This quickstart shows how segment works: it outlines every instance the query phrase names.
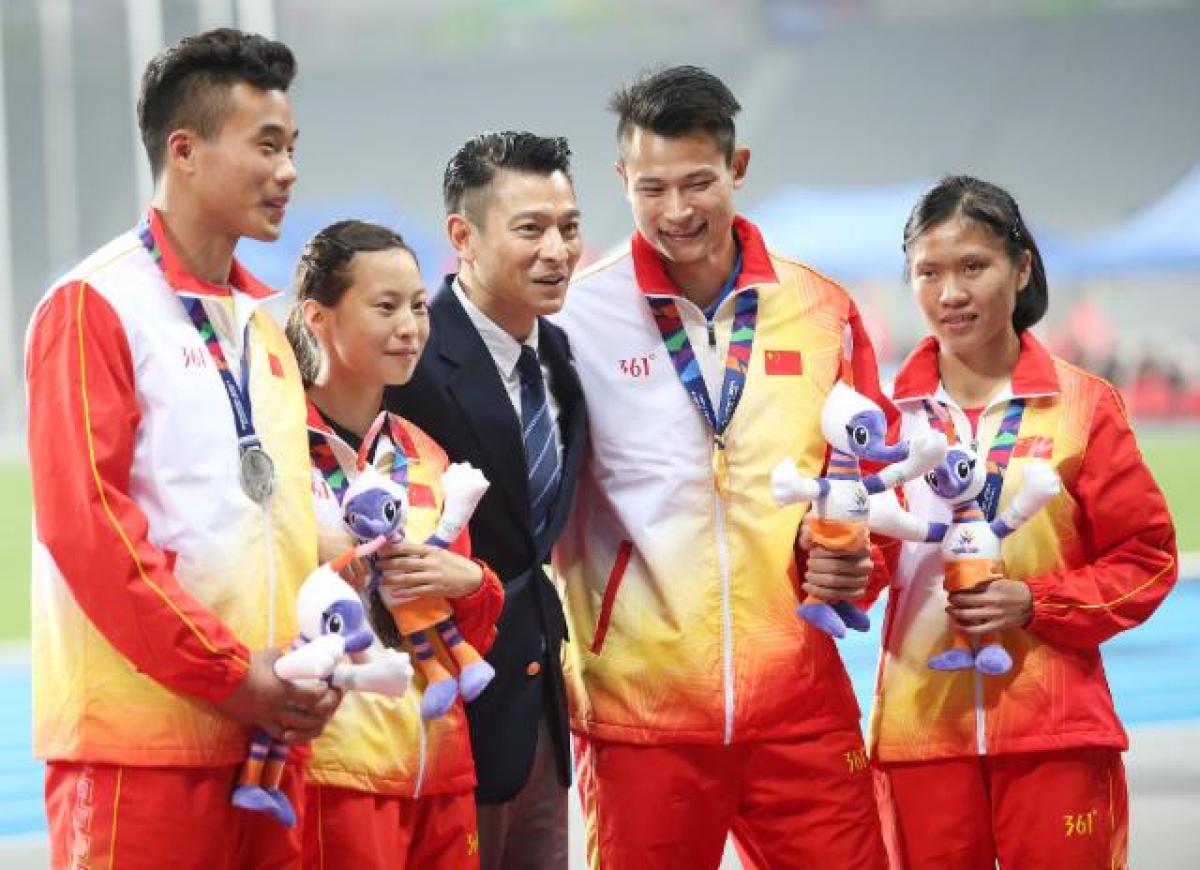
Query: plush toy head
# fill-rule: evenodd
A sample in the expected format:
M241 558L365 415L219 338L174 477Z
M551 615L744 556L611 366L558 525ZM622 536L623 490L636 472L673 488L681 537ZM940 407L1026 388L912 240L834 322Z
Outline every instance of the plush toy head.
M348 529L360 540L365 541L380 536L395 537L397 532L402 534L407 519L408 499L404 488L369 464L360 473L347 490L343 504L343 518Z
M961 504L976 499L982 491L986 478L986 467L973 452L957 445L948 449L945 459L925 475L926 482L939 498L953 505Z
M889 463L905 460L908 453L907 447L901 444L890 446L886 445L887 425L886 416L876 403L839 380L828 393L822 408L821 424L823 437L836 449L861 459Z
M337 634L344 636L346 653L363 651L372 644L374 636L368 624L362 603L357 593L342 577L328 566L322 565L308 576L297 594L296 605L299 627L303 636L310 640L322 635Z

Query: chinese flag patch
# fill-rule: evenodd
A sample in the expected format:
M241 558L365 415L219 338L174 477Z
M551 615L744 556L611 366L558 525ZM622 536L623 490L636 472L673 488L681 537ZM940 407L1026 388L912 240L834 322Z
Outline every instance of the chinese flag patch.
M413 483L409 485L408 494L410 507L436 508L436 503L432 489L426 485Z
M798 376L802 374L802 359L800 351L790 350L767 350L764 355L765 371L767 375Z
M1031 436L1020 438L1015 442L1013 453L1013 457L1026 457L1042 459L1052 459L1054 441L1053 437L1043 436Z
M282 365L280 359L273 353L268 352L268 358L269 368L272 375L278 378L283 378L285 377Z

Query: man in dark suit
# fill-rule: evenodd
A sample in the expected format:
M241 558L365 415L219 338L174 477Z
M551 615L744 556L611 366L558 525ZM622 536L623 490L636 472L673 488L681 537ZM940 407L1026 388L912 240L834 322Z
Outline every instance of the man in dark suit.
M566 632L560 600L544 569L551 546L564 525L577 478L586 436L585 409L564 333L542 318L559 310L582 248L566 140L523 133L482 133L466 143L448 163L443 184L449 238L459 259L459 273L448 277L431 305L431 337L411 383L388 392L387 406L425 429L455 461L467 461L481 469L492 484L469 525L473 552L495 569L504 583L506 599L497 639L488 657L497 674L492 684L468 709L476 768L481 868L566 868L566 799L571 767L560 648Z

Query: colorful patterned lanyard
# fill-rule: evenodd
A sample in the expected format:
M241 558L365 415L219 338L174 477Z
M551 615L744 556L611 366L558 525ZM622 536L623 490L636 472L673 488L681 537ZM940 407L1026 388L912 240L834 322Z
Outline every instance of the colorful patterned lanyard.
M248 387L249 369L249 323L244 332L240 382L233 377L226 357L215 330L199 298L180 295L180 300L197 330L225 384L234 415L240 441L246 437L254 437L251 405ZM162 254L153 236L148 220L143 220L137 231L144 247L161 270Z
M247 496L257 503L264 505L274 488L274 468L254 427L249 387L250 347L248 322L243 332L243 350L240 367L240 381L234 377L211 321L200 300L193 296L179 295L179 299L201 338L221 378L232 412L238 439L241 485ZM138 238L158 268L162 271L162 254L151 231L149 220L145 218L138 228Z
M345 493L349 486L350 481L334 454L325 432L309 429L310 458L313 464L321 474L333 493L339 505L343 503ZM409 468L408 451L405 446L408 440L398 422L382 412L367 433L360 448L360 456L368 455L363 450L377 440L382 424L382 420L386 418L393 447L392 467L389 475L392 481L403 487L408 488Z
M1008 402L1001 423L989 449L986 461L987 477L982 491L977 500L986 518L990 522L997 514L1004 475L1015 446L1025 406L1025 399L1015 398ZM953 444L956 440L955 428L944 408L939 405L940 415L930 401L926 399L924 406L931 427L945 434L949 443Z
M755 333L758 308L758 292L754 289L740 291L736 299L733 323L725 364L725 371L720 398L719 416L714 409L697 360L684 326L675 297L648 297L651 310L675 369L684 387L713 434L713 470L718 489L723 492L727 481L727 464L725 454L725 434L743 392Z

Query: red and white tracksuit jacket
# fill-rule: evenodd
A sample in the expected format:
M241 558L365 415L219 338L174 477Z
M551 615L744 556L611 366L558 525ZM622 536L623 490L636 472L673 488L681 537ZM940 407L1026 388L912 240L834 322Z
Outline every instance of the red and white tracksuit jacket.
M564 586L572 641L566 657L573 728L593 739L637 743L730 743L791 738L858 726L859 710L834 642L796 617L799 574L795 542L806 506L777 507L771 494L770 471L784 457L793 457L802 475L817 476L825 466L827 449L819 424L823 399L840 376L845 328L854 334L853 380L860 391L878 398L876 362L856 308L844 289L811 269L769 252L756 227L739 217L734 225L742 250L742 271L732 294L720 305L711 337L702 311L679 294L649 242L636 233L628 247L576 277L557 322L567 331L587 403L591 440L570 520L555 549L555 569ZM718 491L713 473L713 437L676 373L644 297L677 296L678 307L710 392L721 385L736 296L753 288L759 291L757 324L742 397L726 433L728 486Z
M884 763L1089 747L1127 748L1128 740L1114 710L1100 655L1100 643L1148 618L1170 590L1178 576L1175 532L1164 498L1143 461L1117 390L1106 382L1054 357L1026 330L1010 387L984 409L976 440L967 418L939 384L937 341L927 338L903 365L895 381L894 401L902 413L902 432L906 437L929 426L924 401L946 404L961 442L978 441L978 454L985 457L1009 399L1023 396L1026 406L1002 490L1000 509L1004 509L1019 487L1026 463L1035 459L1050 462L1063 480L1062 492L1001 544L1005 575L1027 582L1033 594L1033 616L1027 627L1003 632L1002 642L1015 661L1009 675L985 679L972 671L934 672L925 665L931 654L949 645L951 630L945 607L939 544L904 543L891 586L869 744L874 757ZM919 478L904 487L910 511L943 522L950 513Z
M290 346L260 305L274 294L234 262L228 289L191 276L168 245L158 214L151 211L151 229L163 258L159 266L132 231L102 247L54 285L36 309L27 337L26 368L35 523L32 601L33 751L48 760L159 766L213 766L240 763L247 748L247 729L217 711L212 703L230 694L247 673L249 649L290 643L295 633L294 592L317 561L303 389ZM240 489L238 441L224 385L196 328L180 302L181 295L199 297L235 366L245 326L250 351L250 391L256 430L275 464L277 487L266 512Z

